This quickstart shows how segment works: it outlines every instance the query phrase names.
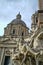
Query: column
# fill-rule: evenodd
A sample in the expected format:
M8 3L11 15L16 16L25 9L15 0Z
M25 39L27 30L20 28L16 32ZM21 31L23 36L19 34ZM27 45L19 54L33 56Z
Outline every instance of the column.
M32 65L30 56L29 59L30 65Z
M39 62L36 58L36 65L39 65Z
M4 59L4 48L2 48L1 54L1 58L0 65L3 65Z

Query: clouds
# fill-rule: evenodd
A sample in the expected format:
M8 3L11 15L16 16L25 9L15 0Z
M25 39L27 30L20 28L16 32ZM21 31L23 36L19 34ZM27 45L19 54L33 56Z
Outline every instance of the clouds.
M15 18L19 11L20 11L20 12L22 16L23 21L24 20L28 27L29 26L30 28L31 22L31 16L34 12L34 11L38 9L37 4L37 0L0 0L0 31L1 29L0 34L1 36L3 34L3 30L6 25L13 19Z

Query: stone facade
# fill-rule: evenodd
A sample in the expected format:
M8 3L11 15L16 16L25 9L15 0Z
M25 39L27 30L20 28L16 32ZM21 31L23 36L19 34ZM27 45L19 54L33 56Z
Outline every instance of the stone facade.
M42 10L43 10L43 0L38 0L39 5L39 9Z
M31 26L31 30L29 33L29 29L24 22L24 21L21 20L21 16L20 13L16 16L16 20L15 18L12 22L11 20L11 23L8 24L6 28L4 28L4 35L2 36L0 36L0 65L43 65L43 6L42 8L43 4L43 0L37 0L39 1L40 9L32 15L32 22Z

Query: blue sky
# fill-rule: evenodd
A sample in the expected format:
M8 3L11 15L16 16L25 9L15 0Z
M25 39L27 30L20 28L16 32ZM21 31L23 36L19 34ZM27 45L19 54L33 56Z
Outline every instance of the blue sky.
M20 12L22 16L22 20L25 21L25 22L30 29L31 25L31 17L34 12L37 11L38 7L38 0L0 0L0 35L3 35L4 33L4 27L6 27L8 23L10 23L15 17L16 19L16 15Z

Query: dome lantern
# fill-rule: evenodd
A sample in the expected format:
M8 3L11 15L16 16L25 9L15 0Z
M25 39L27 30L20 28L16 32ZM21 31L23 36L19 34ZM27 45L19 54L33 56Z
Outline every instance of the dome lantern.
M21 19L21 17L20 12L19 12L16 17L17 19Z

